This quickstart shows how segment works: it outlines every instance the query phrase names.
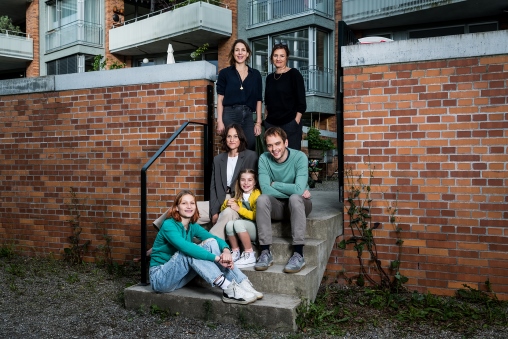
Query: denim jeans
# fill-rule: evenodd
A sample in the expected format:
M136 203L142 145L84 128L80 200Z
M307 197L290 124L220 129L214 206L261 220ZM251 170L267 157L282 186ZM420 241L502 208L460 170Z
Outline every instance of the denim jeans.
M247 149L255 151L256 139L254 133L254 128L253 113L251 109L247 106L241 105L236 105L234 106L228 106L224 107L223 113L222 117L225 128L232 123L236 123L240 124L245 135L247 140Z
M296 122L296 120L293 120L285 124L279 126L268 123L265 119L264 124L265 130L271 127L279 127L283 129L286 133L288 142L288 147L292 149L301 150L302 133L302 125Z
M198 275L213 286L213 282L222 275L230 281L234 280L240 284L246 277L238 268L228 269L217 263L205 260L195 259L180 252L176 252L169 261L162 265L150 267L150 281L153 290L157 292L171 292L184 286ZM214 254L220 256L220 250L217 241L212 238L205 240L199 245Z

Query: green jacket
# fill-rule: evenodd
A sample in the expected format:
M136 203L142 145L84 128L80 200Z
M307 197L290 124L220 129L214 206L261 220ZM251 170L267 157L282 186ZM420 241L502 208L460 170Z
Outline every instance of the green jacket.
M283 163L279 163L274 160L272 155L268 152L263 153L259 158L258 169L258 178L260 187L263 194L267 194L279 198L289 198L290 195L295 194L302 195L304 191L308 189L308 159L305 153L293 149L287 148L289 154L287 159Z
M190 223L187 232L182 223L177 221L172 218L168 218L164 222L155 239L151 256L150 267L162 265L169 261L173 255L178 251L188 256L198 259L211 261L215 261L215 255L196 244L192 240L194 237L202 241L211 238L213 238L217 240L221 253L224 248L230 248L225 241L211 234L198 224Z

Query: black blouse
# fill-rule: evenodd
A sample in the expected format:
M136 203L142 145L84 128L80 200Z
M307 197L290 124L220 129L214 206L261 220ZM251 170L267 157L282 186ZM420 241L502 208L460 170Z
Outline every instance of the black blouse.
M273 73L267 76L266 80L265 95L265 103L268 114L266 120L271 124L279 126L287 123L295 119L297 112L305 113L307 107L306 102L305 87L303 77L296 68L292 68L284 74L277 74Z
M221 70L219 73L218 80L216 84L218 94L224 96L223 101L223 106L246 105L254 112L256 111L257 102L262 100L262 79L258 70L248 67L248 74L242 84L241 79L239 74L234 66L230 66ZM243 86L243 90L239 89Z

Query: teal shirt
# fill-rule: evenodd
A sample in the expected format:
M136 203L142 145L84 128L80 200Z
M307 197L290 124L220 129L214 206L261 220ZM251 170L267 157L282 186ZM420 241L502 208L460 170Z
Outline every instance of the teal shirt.
M209 238L213 238L217 240L221 253L224 248L230 248L225 241L211 234L198 224L190 223L187 231L181 222L178 222L172 218L168 218L164 222L155 239L151 256L150 267L162 265L169 261L173 255L178 251L188 256L198 259L211 261L215 261L215 255L196 244L191 240L195 237L202 241Z
M279 163L274 160L272 155L268 152L263 153L259 158L258 167L258 178L261 190L263 194L267 194L279 198L289 198L290 195L295 194L302 195L304 191L308 189L308 159L305 153L300 151L288 148L289 156L283 163Z

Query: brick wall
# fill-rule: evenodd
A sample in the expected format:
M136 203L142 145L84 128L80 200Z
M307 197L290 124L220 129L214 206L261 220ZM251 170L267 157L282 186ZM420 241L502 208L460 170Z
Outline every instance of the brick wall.
M60 258L64 247L69 247L68 238L71 234L69 206L71 199L70 189L74 189L80 201L80 223L83 229L81 238L91 240L91 248L85 260L92 261L98 246L105 244L102 236L105 228L112 237L113 258L119 262L139 256L140 240L140 170L160 146L187 120L207 122L206 87L213 83L205 79L148 84L144 84L2 96L0 102L0 138L0 179L2 194L0 201L0 237L3 243L12 243L25 254L54 254ZM185 188L195 191L202 200L203 192L202 138L203 127L195 126L186 129L174 145L169 146L162 156L148 171L148 224L167 209L177 191ZM154 232L149 226L148 244L153 242ZM103 72L108 78L120 70Z
M345 130L344 137L345 169L352 168L356 174L362 173L368 177L368 163L374 168L373 219L383 224L375 233L379 238L378 249L385 267L397 252L394 230L388 220L387 206L394 203L398 191L398 206L397 221L402 230L403 243L401 272L409 277L408 288L450 295L464 284L485 290L484 282L489 279L495 292L504 299L508 299L508 155L508 55L501 55L346 68L344 73L345 103ZM358 260L355 252L336 248L329 261L327 275L334 278L343 267L350 276L358 274ZM345 222L345 236L351 235ZM345 199L349 193L345 187Z
M33 60L28 65L26 72L26 77L36 77L40 76L40 64L39 60L40 50L39 46L40 42L39 35L39 1L33 1L27 5L26 16L26 32L33 40Z

